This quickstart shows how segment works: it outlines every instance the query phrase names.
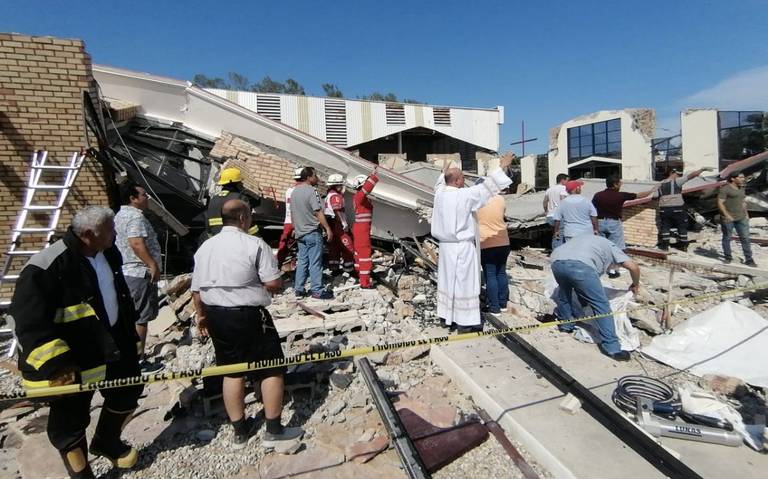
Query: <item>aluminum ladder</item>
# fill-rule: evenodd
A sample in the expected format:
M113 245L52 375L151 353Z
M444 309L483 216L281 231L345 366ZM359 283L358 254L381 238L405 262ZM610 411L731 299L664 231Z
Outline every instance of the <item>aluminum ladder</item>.
M57 228L61 213L69 193L85 160L85 152L74 153L67 164L61 165L55 165L47 164L48 152L44 150L34 151L31 159L29 176L24 198L24 202L12 233L9 248L5 255L2 272L0 276L0 288L7 283L14 283L19 277L18 273L12 273L15 258L30 257L49 246ZM24 235L40 237L45 236L40 249L22 249ZM49 215L47 225L39 227L30 227L26 225L30 213L34 215ZM56 192L56 197L50 204L35 204L35 195L37 191L44 192ZM45 172L61 172L61 184L41 183L41 178ZM17 342L14 337L7 354L10 358L15 352ZM5 309L10 305L10 298L1 298L0 303L0 308ZM13 329L0 329L0 335L13 335Z

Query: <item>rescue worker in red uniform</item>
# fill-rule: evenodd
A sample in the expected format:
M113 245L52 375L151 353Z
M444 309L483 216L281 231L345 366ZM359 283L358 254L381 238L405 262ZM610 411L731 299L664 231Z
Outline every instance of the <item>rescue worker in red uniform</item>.
M285 212L284 227L280 238L277 253L278 268L284 263L293 242L293 227L291 217L291 212L290 205L291 195L295 187L295 185L286 189L285 198ZM301 176L301 171L304 169L300 167L295 169L293 177L297 184L299 183Z
M352 241L348 233L349 227L346 216L344 194L344 177L340 174L331 174L327 181L328 191L325 199L324 212L333 231L333 239L328 243L329 253L328 265L332 274L337 272L342 265L344 272L354 273L354 261Z
M370 237L372 221L373 205L368 196L373 190L379 179L374 171L370 176L358 175L354 180L354 186L357 191L353 197L355 220L352 230L354 241L354 249L355 269L358 273L361 289L373 289L371 278L372 266L371 256L372 252L371 241Z

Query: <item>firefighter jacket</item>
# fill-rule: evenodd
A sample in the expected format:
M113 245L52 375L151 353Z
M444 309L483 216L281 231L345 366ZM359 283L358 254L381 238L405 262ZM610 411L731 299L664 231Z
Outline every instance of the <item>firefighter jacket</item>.
M370 223L372 220L373 205L368 196L373 190L380 179L375 174L371 174L366 180L360 189L355 194L353 197L354 210L356 223Z
M221 191L210 198L206 215L206 225L208 233L211 236L220 232L223 226L223 221L221 217L221 213L222 207L228 200L239 199L250 205L251 209L255 208L260 204L260 200L255 200L236 189L232 189L225 187ZM254 223L249 230L249 234L254 234L258 231L258 227Z
M77 371L81 383L96 382L105 379L106 363L121 360L137 360L137 347L139 339L135 329L136 314L131 296L121 270L122 258L115 245L103 253L113 273L118 303L118 320L110 327L95 271L85 256L79 252L80 241L70 228L62 239L33 256L24 267L17 282L9 312L15 320L15 331L20 347L18 365L26 388L49 386L49 380L68 368Z

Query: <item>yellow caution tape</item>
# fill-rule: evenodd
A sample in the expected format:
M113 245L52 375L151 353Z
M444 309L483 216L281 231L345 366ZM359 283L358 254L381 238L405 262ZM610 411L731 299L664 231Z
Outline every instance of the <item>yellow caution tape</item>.
M14 400L26 398L38 398L71 394L82 392L133 386L161 382L226 375L316 362L338 360L380 352L387 352L416 347L433 345L515 333L522 333L555 326L592 320L619 314L683 304L690 304L712 299L738 295L745 292L768 289L768 282L721 292L705 294L652 306L645 306L565 321L558 321L483 331L435 337L318 353L305 353L281 358L219 366L192 369L174 372L165 371L147 375L81 384L33 388L11 393L0 394L0 400Z

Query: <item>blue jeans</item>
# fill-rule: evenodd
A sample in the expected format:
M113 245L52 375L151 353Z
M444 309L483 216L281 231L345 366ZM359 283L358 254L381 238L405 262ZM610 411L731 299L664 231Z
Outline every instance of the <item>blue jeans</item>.
M311 293L320 293L323 291L322 282L322 275L323 239L319 230L307 234L301 237L297 240L298 246L298 258L294 284L294 290L300 293L304 292L307 275L310 279Z
M574 309L580 310L579 305L572 304L574 290L580 302L589 305L595 315L612 313L611 307L597 272L592 268L581 261L571 260L556 260L552 265L552 271L559 287L555 295L559 320L570 320L575 319L573 313ZM608 316L594 320L599 331L601 347L608 354L618 353L621 349L618 337L616 336L614 320L612 316ZM564 330L572 329L572 323L571 328L563 327Z
M598 227L600 235L610 240L617 247L622 250L626 249L622 220L606 218L606 219L598 219Z
M754 259L753 258L749 236L749 222L748 218L744 218L730 223L722 222L721 227L723 235L722 238L723 255L728 259L732 259L731 240L734 229L739 237L744 255L747 262Z
M553 236L551 245L551 249L553 250L564 243L563 239L562 230L560 236L556 238L554 235L554 230L553 232ZM547 217L547 222L550 226L554 227L555 221L553 217Z
M481 249L481 262L486 288L486 301L488 309L491 313L500 313L501 308L506 308L509 297L508 277L506 270L507 259L511 248L507 245L503 246Z

